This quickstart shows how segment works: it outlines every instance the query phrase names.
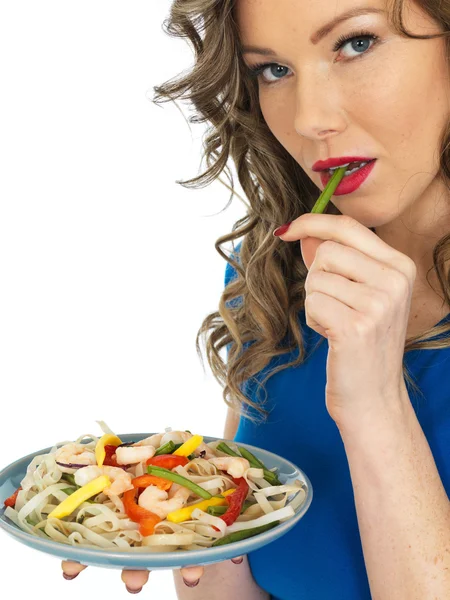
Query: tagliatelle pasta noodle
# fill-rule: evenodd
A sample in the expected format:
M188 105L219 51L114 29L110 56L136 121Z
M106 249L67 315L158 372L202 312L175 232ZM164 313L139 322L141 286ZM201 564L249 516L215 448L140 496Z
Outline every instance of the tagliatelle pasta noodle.
M255 492L254 496L260 506L265 514L267 514L274 511L274 509L270 502L267 499L261 492Z
M115 507L120 513L124 513L125 511L124 507L123 502L119 496L119 495L114 494L110 494L109 499L110 497L110 502L105 502L103 503L111 508Z
M140 525L127 510L124 500L125 491L133 489L132 480L148 474L146 460L132 465L98 466L95 451L102 438L86 433L73 441L58 442L48 453L34 457L28 466L13 506L7 506L4 515L27 533L69 545L95 548L116 549L123 551L172 552L179 550L200 550L211 546L229 533L289 519L306 498L306 492L301 481L290 484L272 485L277 482L276 469L257 468L241 457L236 443L228 442L228 448L238 454L241 467L244 471L241 478L235 479L227 471L234 458L216 448L222 440L201 445L206 452L197 451L169 470L181 478L181 484L171 482L167 492L159 490L158 494L168 500L156 500L155 510L165 502L177 504L177 495L184 489L181 508L191 509L182 522L175 522L163 516L154 526L152 535L141 535ZM81 487L77 483L90 469L96 473L119 477L123 477L122 491L112 492L113 481L102 491L91 496L80 497L79 504L72 507L67 516L50 516ZM221 497L239 486L247 485L245 503L229 524L215 513L192 506L203 502L199 494L203 489L207 497L219 497L219 503L228 510L228 502ZM194 436L167 428L164 434L156 434L145 441L146 446L154 439L162 449L169 440L181 446ZM135 501L137 506L149 510L144 500L146 488L141 488ZM115 435L103 421L97 421L106 435ZM156 470L150 475L164 478L164 470ZM90 463L77 464L77 455ZM268 470L275 475L275 479L268 476ZM209 461L213 453L215 462Z

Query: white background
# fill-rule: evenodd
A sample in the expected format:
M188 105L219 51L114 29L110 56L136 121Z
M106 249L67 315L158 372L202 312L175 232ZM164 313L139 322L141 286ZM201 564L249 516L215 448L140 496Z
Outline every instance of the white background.
M219 181L201 190L188 190L175 182L194 177L205 170L200 158L204 126L186 123L193 111L181 103L185 118L172 102L159 107L150 102L155 87L193 65L194 56L186 41L168 37L161 26L170 9L171 0L80 0L76 2L41 0L18 0L0 3L0 395L2 411L0 446L0 469L23 455L85 433L102 434L94 420L103 419L116 433L187 429L203 435L222 436L226 409L219 384L214 380L205 359L206 375L195 351L195 336L204 316L216 309L223 286L225 262L214 249L214 241L245 213L244 206L237 197L223 214L230 193ZM62 578L59 560L27 548L0 531L2 590L14 588L20 597L44 594L69 600L102 592L103 597L129 597L118 570L89 568L69 583ZM176 598L171 571L153 571L142 595L169 600ZM243 194L235 176L237 193Z

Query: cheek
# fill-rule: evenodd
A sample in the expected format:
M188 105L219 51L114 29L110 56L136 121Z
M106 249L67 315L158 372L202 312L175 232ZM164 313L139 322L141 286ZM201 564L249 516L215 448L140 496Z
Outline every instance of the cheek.
M272 90L260 92L260 108L265 121L272 134L286 151L298 161L301 150L302 144L305 140L299 136L295 129L295 91L290 90L281 92Z
M410 70L404 78L404 83L408 88L410 99L409 112L406 116L408 122L404 124L411 127L411 138L413 143L409 153L413 161L413 148L416 152L415 156L423 161L422 165L430 171L439 169L439 154L441 133L448 123L449 115L449 99L447 65L445 58L439 51L440 40L423 41L425 50L416 56L416 67ZM423 43L419 41L418 46Z
M276 138L280 141L287 135L292 135L294 131L294 122L295 118L294 105L295 100L290 92L287 93L270 90L261 89L259 94L261 111L267 125Z
M390 44L389 55L361 74L361 79L364 83L359 93L354 89L353 98L359 98L358 108L352 100L351 107L347 104L350 120L358 123L369 133L385 152L404 166L408 164L408 169L415 170L425 167L431 170L439 165L434 152L438 148L440 135L448 120L449 111L447 68L445 59L440 50L440 42L435 40L417 42L402 42Z

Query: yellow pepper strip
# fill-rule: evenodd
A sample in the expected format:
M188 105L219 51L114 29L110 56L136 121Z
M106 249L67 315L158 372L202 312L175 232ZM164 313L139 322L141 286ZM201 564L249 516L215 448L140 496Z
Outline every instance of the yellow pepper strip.
M225 498L227 496L233 493L236 489L230 489L222 493L223 497L215 496L208 500L204 500L188 507L176 510L172 512L167 515L166 519L174 523L180 523L191 518L193 510L197 508L204 511L210 506L222 506L227 504Z
M176 450L171 454L179 456L189 456L203 441L203 436L198 435L194 435L190 438Z
M109 477L103 475L81 487L63 501L54 509L49 513L48 518L52 517L60 519L71 514L76 508L89 498L98 494L112 484Z
M122 442L119 437L111 434L104 434L98 441L95 450L95 455L97 462L97 466L101 467L106 456L105 447L107 445L111 445L118 446L122 444Z

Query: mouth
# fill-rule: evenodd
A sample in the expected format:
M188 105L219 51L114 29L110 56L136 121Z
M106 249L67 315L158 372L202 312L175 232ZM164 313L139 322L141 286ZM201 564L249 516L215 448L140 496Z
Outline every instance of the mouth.
M344 177L347 177L367 165L375 161L377 159L371 159L373 160L363 162L359 161L357 162L353 162L341 165L339 167L335 167L330 169L326 169L320 172L326 174L324 175L329 175L330 178L337 169L346 165L347 169Z
M336 189L334 195L341 195L350 193L358 189L367 178L373 169L376 159L364 162L353 162L346 165L342 165L340 167L347 166L346 173ZM320 172L321 181L324 187L325 187L338 167L331 169L327 169Z

